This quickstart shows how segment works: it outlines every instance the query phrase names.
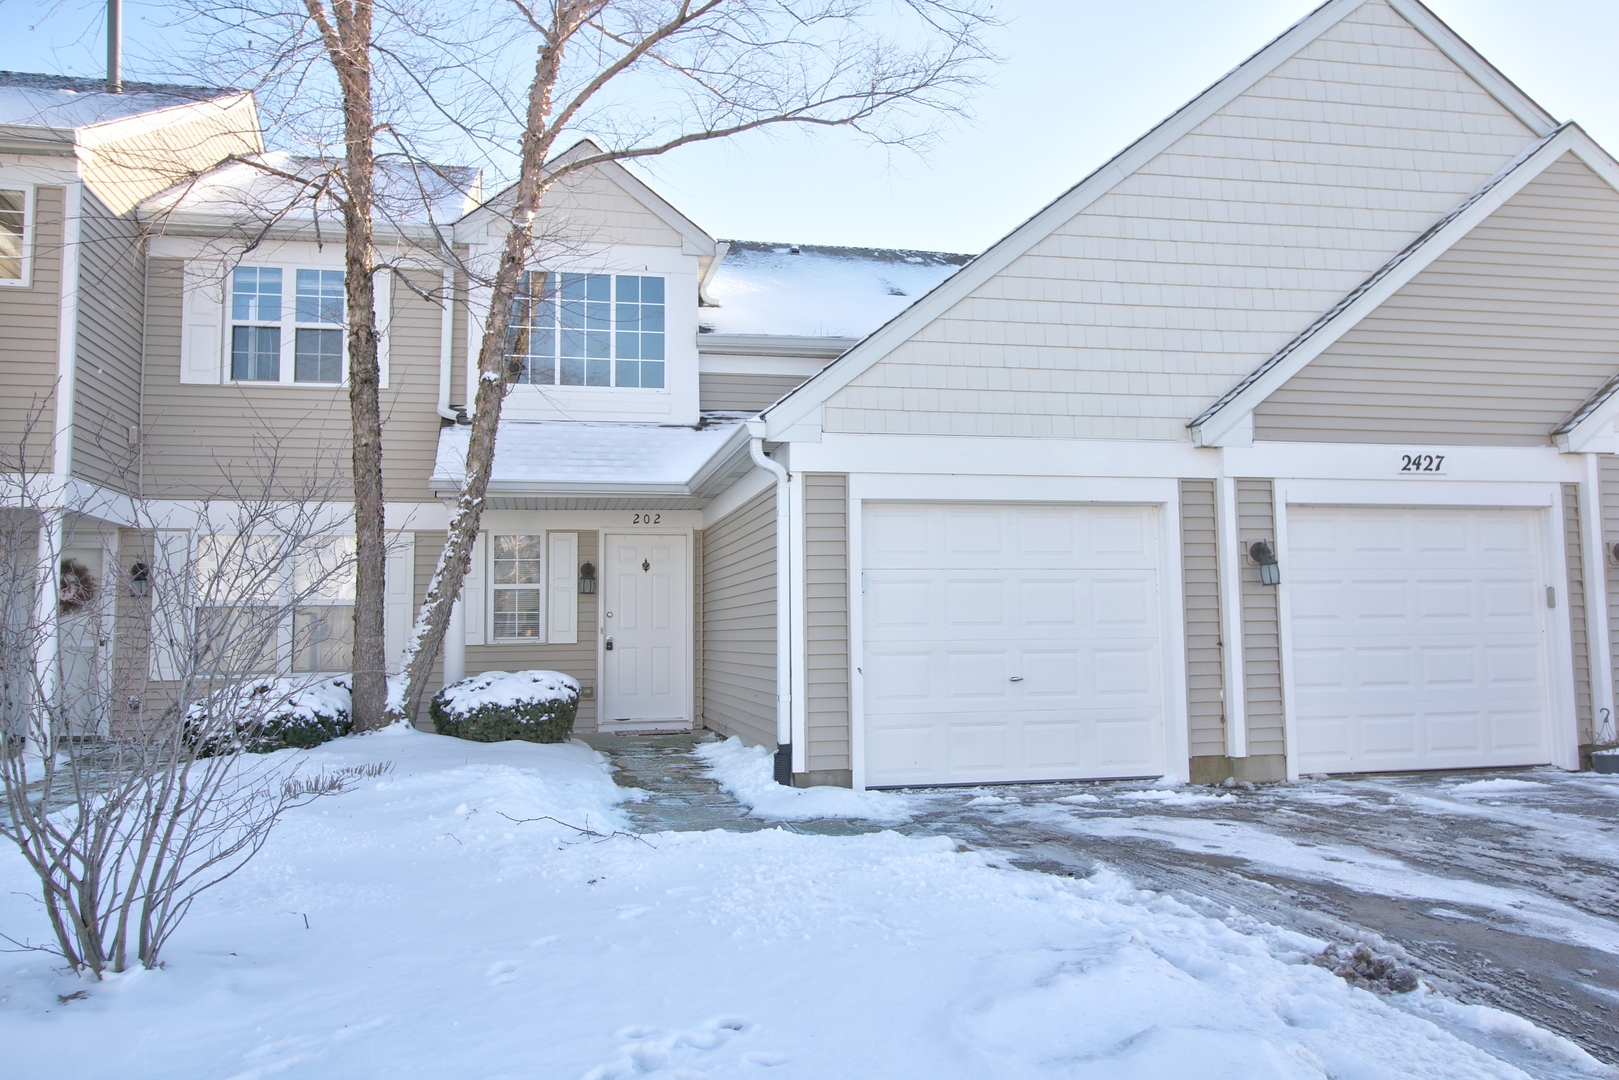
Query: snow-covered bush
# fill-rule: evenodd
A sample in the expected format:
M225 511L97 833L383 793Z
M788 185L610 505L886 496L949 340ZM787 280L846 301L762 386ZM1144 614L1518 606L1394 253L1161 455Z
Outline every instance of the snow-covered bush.
M201 757L232 750L263 754L289 748L308 749L350 732L352 726L350 684L345 676L312 684L299 680L271 678L247 681L228 692L230 697L195 703L187 713L187 727L198 734L198 752Z
M547 670L528 670L515 672L490 671L444 687L433 697L430 708L436 733L475 741L490 742L517 740L545 743L565 742L570 736L578 706L580 689L577 681L567 675Z

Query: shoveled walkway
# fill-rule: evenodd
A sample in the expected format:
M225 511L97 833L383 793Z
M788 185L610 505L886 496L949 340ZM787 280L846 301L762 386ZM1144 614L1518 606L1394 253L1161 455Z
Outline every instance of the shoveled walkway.
M1024 868L1084 876L1102 864L1238 927L1255 919L1346 943L1361 941L1401 956L1457 999L1495 1005L1572 1039L1604 1062L1619 1060L1619 779L1543 769L1322 781L1221 791L1201 787L1159 792L1139 783L1068 783L929 790L907 794L914 815L900 826L841 820L782 823L755 818L711 780L688 750L703 736L591 736L587 741L611 757L619 784L649 793L626 809L648 831L787 827L809 833L844 835L887 827L912 835L948 835L971 846L999 851Z

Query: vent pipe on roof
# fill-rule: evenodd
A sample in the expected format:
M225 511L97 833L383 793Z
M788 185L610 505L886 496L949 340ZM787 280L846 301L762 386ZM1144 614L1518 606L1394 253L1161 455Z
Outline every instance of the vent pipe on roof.
M123 86L121 67L122 7L122 0L108 0L107 11L107 91L111 93L123 93Z

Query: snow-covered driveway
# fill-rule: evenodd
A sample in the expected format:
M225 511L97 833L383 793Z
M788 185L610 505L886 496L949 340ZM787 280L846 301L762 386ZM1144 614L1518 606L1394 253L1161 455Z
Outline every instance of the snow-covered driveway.
M328 766L392 759L394 773L291 814L258 861L202 901L169 948L167 968L87 985L26 954L0 958L0 1038L7 1076L159 1078L360 1077L502 1078L721 1077L885 1078L1026 1077L1145 1078L1491 1077L1612 1075L1573 1046L1502 1012L1462 1006L1438 993L1381 999L1304 962L1320 941L1261 920L1209 917L1176 896L1144 892L1109 869L1078 878L1015 869L991 850L844 821L839 835L804 835L813 823L766 827L711 791L695 799L733 827L586 838L543 815L609 834L655 816L658 794L627 807L604 762L586 746L481 745L406 732L336 741L310 755ZM1169 804L1185 796L1045 791L1037 804L1017 793L904 796L777 792L732 770L730 779L780 815L869 814L926 833L930 803L993 816L1051 835L1086 836L1087 823L1123 820L1097 809L1114 800ZM16 856L0 852L0 931L37 939L44 929Z

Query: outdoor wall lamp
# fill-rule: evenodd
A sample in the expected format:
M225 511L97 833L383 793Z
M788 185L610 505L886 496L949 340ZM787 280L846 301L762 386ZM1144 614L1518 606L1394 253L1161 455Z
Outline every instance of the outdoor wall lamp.
M1260 540L1253 543L1249 549L1250 558L1258 565L1261 585L1275 586L1280 584L1280 571L1278 561L1274 550L1267 540Z
M592 563L586 562L581 565L578 590L581 595L591 595L596 593L596 568Z
M141 561L137 561L129 568L129 589L131 597L144 598L150 593L150 569L147 564Z

